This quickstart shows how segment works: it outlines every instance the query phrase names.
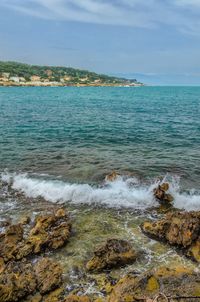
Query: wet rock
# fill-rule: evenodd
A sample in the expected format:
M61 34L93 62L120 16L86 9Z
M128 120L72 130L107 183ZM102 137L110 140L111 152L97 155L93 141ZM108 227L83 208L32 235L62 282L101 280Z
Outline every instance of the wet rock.
M70 295L64 299L64 302L92 302L92 300L87 296L80 296L74 295Z
M173 200L174 199L172 195L166 192L169 190L169 185L168 183L164 183L160 185L158 185L158 187L154 189L154 195L157 200L161 203L166 203L170 204Z
M132 247L129 242L125 241L126 240L114 239L108 239L106 243L95 251L92 259L88 261L87 265L86 266L87 270L92 271L100 271L104 269L111 269L109 268L125 265L131 263L136 260L137 255L135 250Z
M200 262L200 212L176 212L172 213L168 213L164 218L159 220L155 222L144 222L142 226L142 230L148 235L158 239L164 240L173 245L175 245L181 248L185 251L187 255L191 255L196 261Z
M187 256L191 257L191 258L200 263L200 236L190 247L187 252Z
M34 294L36 295L31 295L27 296L25 300L23 301L26 302L42 302L43 300L43 298L41 294L39 293ZM54 302L53 299L52 302Z
M59 288L57 289L52 292L48 294L43 297L43 302L61 302L63 300L62 297L64 293L64 288Z
M44 294L49 292L57 288L62 282L62 270L61 266L57 263L53 261L48 258L43 258L38 261L34 267L34 269L37 281L37 286L41 294Z
M71 229L71 225L69 221L69 217L63 209L58 209L56 212L51 214L38 216L35 220L34 227L30 231L25 240L23 237L23 228L22 224L14 225L9 226L6 230L6 232L0 235L0 257L3 257L5 262L14 259L19 260L31 254L37 254L42 252L46 249L57 249L62 246L68 241L70 234Z
M25 216L20 219L20 224L25 225L30 223L31 219L29 216Z
M16 262L9 262L3 269L0 274L0 302L5 302L20 301L35 302L40 302L42 299L42 295L49 294L43 298L45 302L52 301L57 302L63 290L59 289L50 294L48 293L58 288L62 281L62 270L59 264L53 261L48 258L42 258L35 264L26 261Z
M31 231L29 236L26 242L28 245L33 247L33 253L40 253L43 249L47 248L52 249L56 249L62 246L66 243L69 238L71 229L71 225L69 221L68 215L66 213L63 209L59 209L55 214L51 214L42 216L38 216L35 221L35 225Z
M22 298L35 291L37 285L35 277L33 273L33 268L32 264L28 263L23 263L9 262L6 267L0 275L0 302L22 301L21 300Z
M0 258L1 256L4 260L6 262L12 259L14 259L17 252L17 243L23 240L23 228L21 224L15 224L17 225L12 225L8 227L4 233L0 235Z
M5 268L5 263L3 258L1 256L0 259L0 275L2 273Z
M110 173L111 174L106 175L105 180L108 181L112 182L116 180L120 175L118 172L114 171Z
M198 295L199 281L200 276L198 273L194 273L193 271L181 266L178 266L174 268L167 268L165 267L156 269L152 271L145 273L140 276L134 276L130 274L119 280L119 281L113 289L109 298L108 297L108 302L112 302L139 301L143 299L154 299L161 292L168 297L179 296L200 296L200 291Z

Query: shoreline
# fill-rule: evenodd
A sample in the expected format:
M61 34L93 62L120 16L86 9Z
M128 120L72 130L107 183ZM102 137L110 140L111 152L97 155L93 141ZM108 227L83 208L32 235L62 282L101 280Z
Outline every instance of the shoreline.
M147 85L141 84L133 84L129 85L115 84L78 84L65 84L61 83L57 82L59 83L29 83L25 84L17 83L0 83L0 87L143 87Z

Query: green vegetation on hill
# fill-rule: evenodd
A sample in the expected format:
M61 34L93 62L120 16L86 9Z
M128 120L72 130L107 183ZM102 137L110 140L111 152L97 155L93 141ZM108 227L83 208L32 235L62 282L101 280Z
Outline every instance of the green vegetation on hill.
M137 81L134 79L129 80L124 78L120 78L116 77L99 74L85 70L76 69L74 68L55 66L43 66L31 65L15 62L8 62L0 61L0 77L2 77L5 73L9 74L9 78L14 77L24 78L26 82L27 81L31 81L33 76L38 76L41 82L48 81L60 82L65 83L72 84L84 84L88 85L92 83L120 85L126 85L137 84Z

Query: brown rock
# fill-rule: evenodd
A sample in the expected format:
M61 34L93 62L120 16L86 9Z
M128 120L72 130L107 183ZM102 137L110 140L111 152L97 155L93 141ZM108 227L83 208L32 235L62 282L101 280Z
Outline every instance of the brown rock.
M23 301L26 302L40 302L44 300L41 298L43 298L41 294L39 293L34 294L36 295L31 295L27 296L25 300Z
M21 301L22 298L29 294L30 294L35 291L37 285L35 277L33 273L33 268L31 264L29 263L22 263L10 262L6 267L2 273L0 275L0 302L15 301Z
M95 251L92 259L88 261L87 265L86 266L87 270L92 271L99 271L101 270L128 264L131 263L136 260L137 255L135 251L130 244L130 243L124 240L116 239L108 239L106 243Z
M193 259L197 262L199 262L200 264L200 236L190 247L188 250L187 255Z
M59 288L57 289L52 292L51 292L43 297L43 302L59 302L63 299L62 298L64 292L64 288Z
M36 254L40 253L46 249L56 249L64 245L67 241L70 235L71 225L68 217L66 213L63 209L59 209L56 213L45 215L41 215L36 218L34 227L31 230L27 238L28 239L23 239L23 229L22 224L9 226L4 234L1 234L0 239L0 257L2 256L6 262L12 259L16 259L19 260L31 254Z
M70 295L64 299L64 302L92 302L92 301L89 297L85 296Z
M25 216L20 219L20 224L24 225L29 224L31 220L29 216Z
M43 249L47 248L52 249L56 249L62 246L66 243L69 238L71 229L71 225L69 221L69 219L65 211L61 209L60 209L54 214L53 214L42 216L38 216L36 219L34 228L31 230L30 235L27 240L26 244L31 245L32 245L33 249L33 253L40 253Z
M12 225L8 227L4 233L0 235L0 257L3 257L4 261L6 262L12 259L14 259L17 252L17 243L23 240L23 228L21 224L15 224L17 225Z
M136 276L128 275L121 279L114 287L109 298L108 297L108 302L114 302L137 301L144 300L154 301L155 297L161 292L167 296L194 296L197 292L197 287L199 283L199 279L200 275L197 273L195 273L191 270L181 266L177 266L176 268L170 268L162 267L149 272L143 274L137 277ZM196 296L200 297L200 293Z
M111 182L116 180L120 175L120 174L115 171L111 172L113 173L108 174L105 178L106 181L110 181Z
M62 282L62 270L61 266L57 263L53 261L48 258L42 258L35 264L34 269L35 273L38 284L38 288L41 294L44 294L49 292L57 288Z
M164 183L160 185L158 185L158 187L154 189L154 195L157 200L162 203L171 203L173 200L174 199L172 195L168 193L166 193L169 189L169 185L168 183Z
M191 255L195 260L200 261L199 253L200 243L200 212L176 212L172 213L168 213L164 218L159 220L155 222L144 222L142 226L142 230L147 234L156 238L169 242L170 244L178 246L182 248L186 249L186 254Z
M0 275L2 273L5 268L5 263L3 258L1 256L0 259Z

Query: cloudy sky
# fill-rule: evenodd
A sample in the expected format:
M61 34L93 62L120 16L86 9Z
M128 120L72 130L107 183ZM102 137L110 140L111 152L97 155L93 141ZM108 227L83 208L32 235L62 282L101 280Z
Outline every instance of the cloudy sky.
M63 65L87 69L103 73L125 75L142 79L150 83L169 84L200 84L200 0L0 0L0 60L15 60L35 64Z

